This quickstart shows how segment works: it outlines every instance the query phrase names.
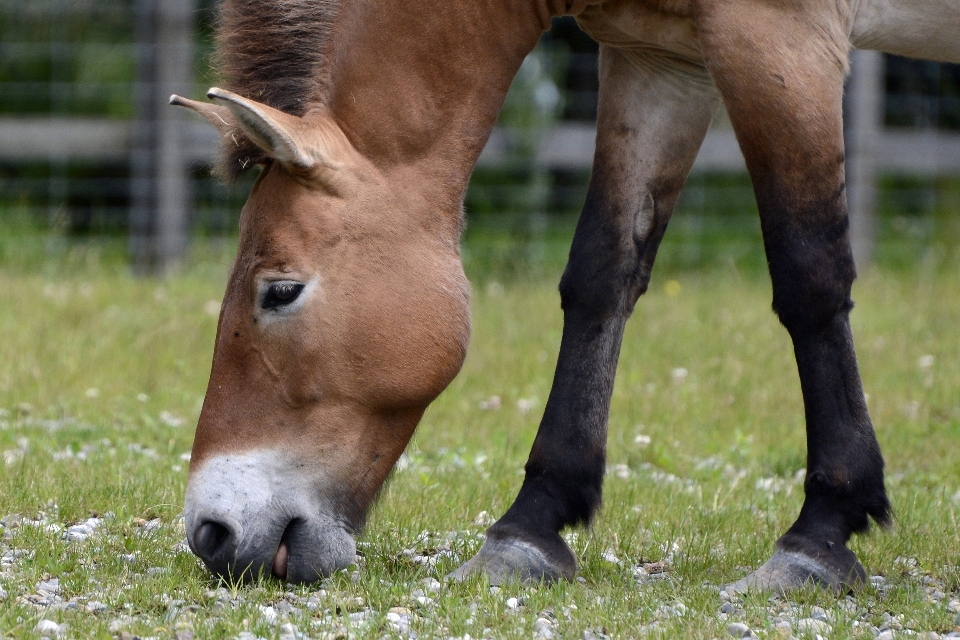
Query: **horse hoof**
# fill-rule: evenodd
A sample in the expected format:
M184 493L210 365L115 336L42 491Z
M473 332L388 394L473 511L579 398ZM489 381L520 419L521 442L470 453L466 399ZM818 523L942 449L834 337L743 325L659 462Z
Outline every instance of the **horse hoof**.
M478 553L471 559L455 571L446 576L447 580L461 582L476 575L486 575L491 585L498 585L513 581L523 584L548 583L562 579L572 579L576 573L577 563L574 554L558 535L550 545L549 553L529 542L513 537L499 538L489 534Z
M864 584L866 577L864 568L849 549L843 548L846 553L838 554L841 558L831 558L832 562L824 562L804 553L786 550L778 548L773 556L758 569L744 578L725 587L725 591L741 593L752 591L778 592L783 593L813 586L833 591L837 593L845 593L858 588Z

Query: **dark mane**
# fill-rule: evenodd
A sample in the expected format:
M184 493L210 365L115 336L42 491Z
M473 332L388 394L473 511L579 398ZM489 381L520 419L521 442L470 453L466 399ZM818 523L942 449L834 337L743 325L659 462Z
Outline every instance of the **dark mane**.
M325 46L339 0L223 0L219 8L219 20L215 61L223 87L238 94L295 115L301 115L321 100L324 87L322 74ZM227 179L235 178L254 165L267 161L265 154L237 131L232 141L228 136L222 148L219 171Z

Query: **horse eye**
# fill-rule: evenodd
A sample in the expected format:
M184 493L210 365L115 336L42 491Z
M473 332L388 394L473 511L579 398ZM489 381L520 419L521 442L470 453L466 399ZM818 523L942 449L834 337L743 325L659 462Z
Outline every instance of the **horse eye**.
M291 282L278 282L270 285L261 303L262 309L272 309L288 305L295 301L304 288L303 284Z

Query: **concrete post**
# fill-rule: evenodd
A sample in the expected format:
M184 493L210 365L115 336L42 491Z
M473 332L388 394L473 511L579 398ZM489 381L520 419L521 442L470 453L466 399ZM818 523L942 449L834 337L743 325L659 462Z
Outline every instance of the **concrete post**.
M130 234L134 268L137 273L158 275L168 272L180 262L186 249L187 229L192 197L189 174L189 163L185 153L184 137L185 123L179 110L167 105L171 93L190 95L192 86L193 56L193 0L136 0L138 61L135 94L137 113L133 131L133 148L131 154L131 191Z
M867 269L872 259L875 245L876 225L875 216L877 185L877 154L880 149L880 138L882 125L884 92L884 62L882 54L874 51L855 50L850 54L851 74L847 84L844 101L845 131L846 187L850 225L850 235L855 261L859 269Z

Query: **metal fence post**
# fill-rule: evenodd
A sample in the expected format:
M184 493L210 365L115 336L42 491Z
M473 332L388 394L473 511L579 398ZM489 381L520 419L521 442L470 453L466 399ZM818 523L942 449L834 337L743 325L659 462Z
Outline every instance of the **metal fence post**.
M873 257L876 229L875 211L876 203L877 154L879 150L883 112L884 87L883 82L884 63L882 54L875 51L853 50L850 57L851 73L844 96L846 180L851 243L856 264L861 269L868 267Z
M180 112L167 104L171 93L190 95L192 82L193 42L193 0L136 0L137 30L137 77L134 86L137 115L133 130L133 147L131 151L131 190L130 233L134 270L142 274L162 274L175 267L185 253L191 198L188 159L184 151L183 137L184 125Z

